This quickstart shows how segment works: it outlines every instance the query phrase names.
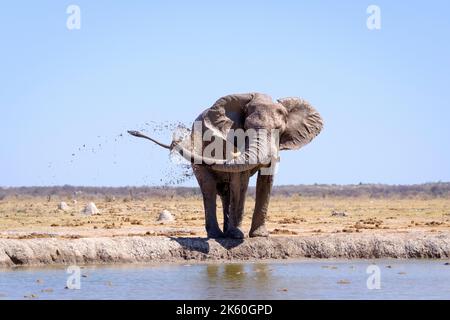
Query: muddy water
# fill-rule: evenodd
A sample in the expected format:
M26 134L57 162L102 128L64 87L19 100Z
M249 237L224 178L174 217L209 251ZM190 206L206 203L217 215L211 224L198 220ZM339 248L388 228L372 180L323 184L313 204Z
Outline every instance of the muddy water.
M425 260L397 260L357 261L308 260L304 261L286 262L167 265L81 267L80 288L76 290L65 289L69 275L64 267L57 268L7 269L0 270L0 299L450 299L450 266L443 261ZM372 276L369 286L376 287L374 270L379 270L380 289L368 289L367 279ZM366 269L374 264L378 267Z

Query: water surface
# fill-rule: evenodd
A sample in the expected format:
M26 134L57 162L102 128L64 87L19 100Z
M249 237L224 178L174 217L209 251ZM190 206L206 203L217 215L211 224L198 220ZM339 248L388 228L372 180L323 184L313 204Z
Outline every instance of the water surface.
M359 260L306 260L287 262L230 263L218 263L183 265L178 264L150 265L94 266L81 267L80 290L65 289L68 277L65 267L0 269L0 299L193 299L450 299L450 266L439 260L379 260L375 261ZM379 267L381 289L368 289L367 280L371 275L367 273L367 267L372 265Z

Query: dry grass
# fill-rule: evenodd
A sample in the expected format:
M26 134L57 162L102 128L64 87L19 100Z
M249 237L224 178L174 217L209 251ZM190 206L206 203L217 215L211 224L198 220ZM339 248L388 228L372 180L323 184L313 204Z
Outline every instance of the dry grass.
M163 235L176 236L206 236L203 227L204 220L202 202L200 198L175 197L171 199L159 198L151 198L140 200L130 200L126 198L115 199L110 197L94 200L102 214L85 217L81 212L88 200L79 200L76 205L67 199L53 199L49 201L43 197L9 197L0 201L0 238L66 237L71 238L94 236L140 235L145 236ZM272 197L268 221L268 227L273 235L282 235L327 234L344 232L383 233L404 233L417 231L432 232L450 231L450 199L443 198L427 199L395 199L298 197L300 196L284 197ZM247 201L243 227L246 233L249 228L254 204L254 200L249 197ZM164 208L170 211L176 216L176 221L169 224L157 223L157 217ZM65 212L57 209L59 201L66 201L72 209ZM347 212L347 217L331 216L332 211ZM222 220L220 201L218 203L219 222Z

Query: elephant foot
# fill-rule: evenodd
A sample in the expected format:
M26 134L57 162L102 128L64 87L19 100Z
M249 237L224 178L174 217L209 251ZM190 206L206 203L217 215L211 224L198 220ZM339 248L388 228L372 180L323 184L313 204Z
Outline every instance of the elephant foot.
M250 237L269 237L269 233L266 228L265 225L263 225L255 229L252 229L249 234Z
M233 227L229 227L226 232L225 235L227 238L238 239L242 239L244 238L244 234L239 228Z
M208 230L207 231L207 237L212 239L219 238L224 238L225 236L223 232L220 229L216 228L218 229Z

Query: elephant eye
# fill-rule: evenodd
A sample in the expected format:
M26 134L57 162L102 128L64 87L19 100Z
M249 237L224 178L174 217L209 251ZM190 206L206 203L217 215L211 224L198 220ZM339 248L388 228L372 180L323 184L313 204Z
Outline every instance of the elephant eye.
M282 116L285 117L288 115L282 110L280 109L277 109L277 113Z

